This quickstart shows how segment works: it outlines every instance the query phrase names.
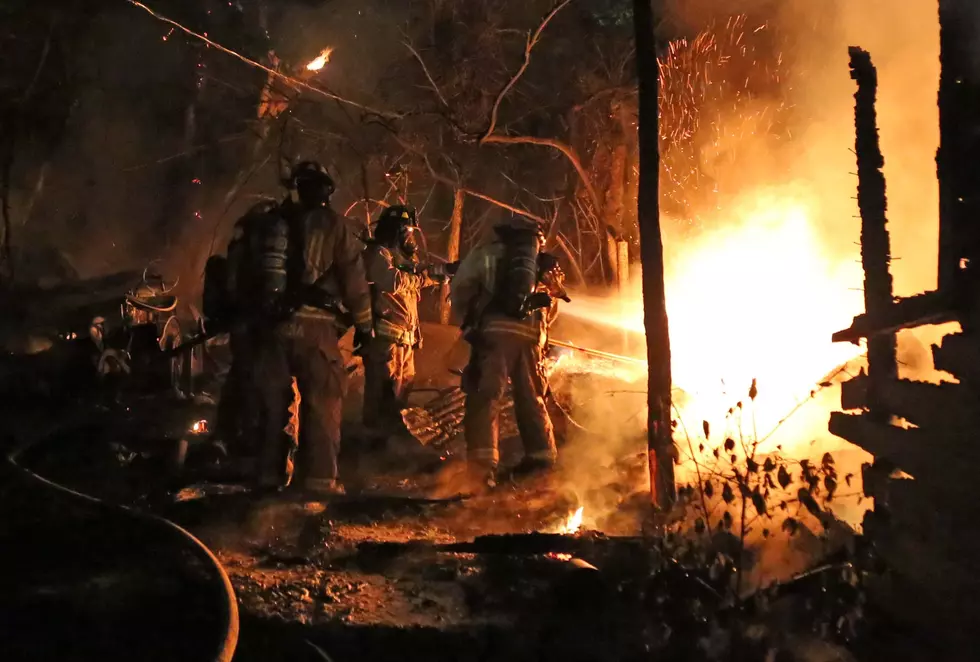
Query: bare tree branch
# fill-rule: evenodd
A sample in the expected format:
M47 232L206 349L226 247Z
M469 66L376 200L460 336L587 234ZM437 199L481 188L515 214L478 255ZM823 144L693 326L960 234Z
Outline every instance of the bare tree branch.
M434 93L436 94L443 106L448 107L448 103L433 78L428 68L420 54L406 39L402 43L416 59L419 63L425 76L429 82Z
M500 106L504 98L523 75L530 63L531 52L540 39L544 30L556 14L572 1L570 0L560 0L543 19L535 31L528 35L525 50L523 63L501 90L498 94L493 105L488 126L479 141L482 144L493 134L496 128Z
M552 138L540 138L528 136L513 136L491 135L482 140L484 144L529 144L548 147L558 150L566 157L575 169L584 185L591 201L595 209L600 209L599 198L577 152L568 144Z
M566 255L568 259L577 280L581 286L586 285L586 281L580 266L575 258L569 245L560 234L555 235L556 242Z

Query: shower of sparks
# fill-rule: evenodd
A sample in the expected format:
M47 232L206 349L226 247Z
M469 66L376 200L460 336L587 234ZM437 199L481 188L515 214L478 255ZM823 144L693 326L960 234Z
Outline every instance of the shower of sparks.
M306 69L313 72L320 71L329 61L333 48L325 48L320 54L306 65Z
M775 50L771 33L765 24L752 28L748 27L746 15L731 18L723 25L710 25L694 38L672 41L659 63L660 97L661 186L667 212L691 218L710 196L718 192L718 183L711 179L712 159L719 156L737 157L731 150L746 138L772 135L786 107L779 99L784 67L782 56Z

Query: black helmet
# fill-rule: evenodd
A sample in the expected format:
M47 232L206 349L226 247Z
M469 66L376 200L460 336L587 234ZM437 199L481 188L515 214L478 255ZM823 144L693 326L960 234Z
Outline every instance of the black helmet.
M389 247L398 244L409 256L417 250L414 234L418 227L417 215L414 207L403 205L393 205L383 209L378 218L375 228L374 238L377 243Z
M296 190L302 202L313 204L326 204L335 190L335 184L325 168L317 161L303 161L296 165L292 171L289 182L290 188Z
M523 241L530 235L536 237L542 248L546 241L546 235L541 225L535 222L515 217L509 221L495 226L494 230L498 236L503 242L507 243L511 241Z

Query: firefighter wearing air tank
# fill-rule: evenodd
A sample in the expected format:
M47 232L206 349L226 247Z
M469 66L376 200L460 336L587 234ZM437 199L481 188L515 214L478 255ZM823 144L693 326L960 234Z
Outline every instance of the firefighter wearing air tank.
M256 420L255 416L257 403L254 380L252 376L255 321L248 314L254 308L256 289L259 285L253 257L262 253L263 226L277 219L278 201L268 198L252 206L236 224L227 251L227 258L215 256L209 259L205 273L204 314L208 327L204 330L210 334L220 331L229 331L229 346L231 354L231 364L223 385L216 415L215 438L228 446L228 450L237 455L253 456L257 450Z
M470 361L463 373L462 387L467 396L464 420L468 467L472 477L489 488L496 484L498 459L498 416L509 381L512 386L516 418L524 449L524 458L514 471L516 475L551 469L557 458L554 430L545 402L548 388L542 364L549 329L557 314L557 298L567 300L562 283L563 277L554 257L543 252L544 236L536 225L516 224L494 228L498 237L494 242L472 251L462 262L453 280L451 295L453 307L462 312L464 337L471 345Z
M363 245L352 222L336 214L328 205L335 186L323 167L315 162L303 162L294 169L289 185L297 194L298 204L284 205L275 221L266 225L258 268L261 279L252 289L264 321L257 336L253 373L260 401L262 444L259 457L259 483L264 487L277 488L293 482L299 489L325 494L343 493L336 466L340 447L342 401L346 391L347 374L338 345L339 339L352 324L355 328L354 346L365 345L373 333L369 290L362 259ZM299 437L294 474L292 468L293 435L287 434L288 410L294 398L291 379L295 378L299 392Z
M418 310L422 289L446 283L454 265L421 265L417 255L419 230L415 209L396 204L382 211L375 226L374 237L365 251L365 265L371 288L374 325L374 335L365 352L365 385L363 419L365 425L378 440L402 430L400 411L405 408L415 375L414 352L422 343Z

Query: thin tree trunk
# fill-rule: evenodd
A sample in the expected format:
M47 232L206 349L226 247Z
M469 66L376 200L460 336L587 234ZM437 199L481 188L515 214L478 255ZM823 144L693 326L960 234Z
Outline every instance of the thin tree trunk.
M457 188L454 194L454 203L450 226L450 231L447 249L447 259L450 263L459 260L462 221L465 196L465 190ZM449 284L444 284L441 289L440 318L442 324L447 326L450 322L451 306L449 299Z
M648 452L652 503L659 510L667 509L673 504L675 497L674 472L673 462L675 454L673 446L671 418L671 383L670 344L665 299L663 247L659 216L658 71L653 11L650 0L634 0L634 21L636 44L636 62L639 85L639 148L640 178L638 204L641 261L643 269L643 295L648 367Z

